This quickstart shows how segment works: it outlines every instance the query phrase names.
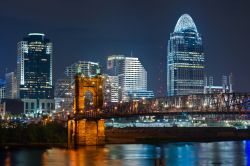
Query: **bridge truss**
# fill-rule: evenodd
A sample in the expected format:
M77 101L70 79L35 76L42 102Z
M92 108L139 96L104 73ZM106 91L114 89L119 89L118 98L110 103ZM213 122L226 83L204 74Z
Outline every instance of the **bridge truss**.
M180 96L164 97L149 99L134 100L129 102L121 102L117 104L104 104L103 109L92 109L81 112L74 116L75 118L84 119L82 118L91 119L105 119L119 117L143 116L158 115L176 115L184 113L189 114L200 114L198 115L207 114L250 114L250 93L225 93L223 94L204 94L190 95Z

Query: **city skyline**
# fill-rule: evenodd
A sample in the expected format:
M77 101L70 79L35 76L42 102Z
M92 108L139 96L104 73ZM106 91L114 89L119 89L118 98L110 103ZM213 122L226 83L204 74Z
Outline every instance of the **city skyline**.
M158 165L250 165L250 98L249 55L250 1L206 0L76 0L44 0L40 1L28 0L18 1L17 0L0 1L0 134L0 165L96 165L101 166L118 165Z
M157 92L160 83L153 81L158 79L159 63L166 63L166 44L170 34L173 30L176 22L180 15L187 13L191 15L203 36L206 58L206 70L208 75L212 75L216 78L215 82L219 82L219 79L222 74L233 73L235 80L235 91L249 91L248 87L250 80L247 76L249 70L247 66L248 57L246 56L248 34L245 33L249 27L249 23L244 20L248 20L248 2L235 3L224 1L217 2L217 1L204 2L192 1L185 2L177 1L158 1L154 2L150 1L139 2L123 1L120 3L113 1L109 1L105 3L85 2L77 2L73 5L68 7L66 2L62 1L61 5L56 14L51 17L47 17L54 11L53 4L49 5L47 0L43 4L36 6L34 2L19 4L19 2L2 2L1 7L0 21L2 19L2 37L0 41L2 53L0 55L1 59L4 59L5 63L0 65L0 76L4 79L5 69L8 68L8 73L14 71L16 62L16 43L26 34L30 32L43 32L51 39L54 44L55 80L63 73L63 68L72 63L78 60L96 61L101 63L104 70L106 56L114 54L121 54L130 55L131 50L134 56L140 58L148 73L149 83L149 88ZM35 11L41 11L46 7L47 14L42 15ZM165 80L165 69L164 68L161 80ZM216 6L212 13L210 9L216 2ZM73 11L72 13L68 12L64 15L64 11ZM123 14L129 9L129 13ZM26 10L31 7L32 10ZM165 85L165 81L161 84ZM243 33L245 37L242 38Z

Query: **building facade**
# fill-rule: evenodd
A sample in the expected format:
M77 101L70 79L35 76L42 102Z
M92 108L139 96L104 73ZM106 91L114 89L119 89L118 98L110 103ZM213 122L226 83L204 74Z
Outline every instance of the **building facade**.
M107 70L108 78L110 82L110 102L113 103L117 103L122 100L122 92L121 83L122 85L121 79L123 74L123 68L125 57L125 55L111 55L107 57Z
M15 115L19 115L23 113L24 111L24 104L22 100L20 99L9 99L5 98L7 99L1 99L0 102L0 115L5 115L6 113L8 114Z
M5 93L6 95L6 87L5 89L6 82L4 80L0 80L0 99L4 99L6 97Z
M111 87L111 97L112 101L127 101L135 99L139 99L150 98L154 97L154 93L152 91L148 91L147 88L147 72L137 57L126 57L122 55L113 55L108 57L107 62L107 69L108 73L110 76ZM137 97L139 96L140 98Z
M111 76L117 76L121 74L122 72L122 67L125 57L124 55L110 55L112 56L108 56L107 61L107 74Z
M119 77L117 76L107 76L110 84L110 90L107 91L110 91L110 102L113 103L117 103L119 100Z
M178 20L173 33L170 34L170 38L168 42L167 70L167 96L183 95L196 94L203 93L204 89L204 70L205 66L204 61L205 61L202 41L202 37L198 32L195 24L192 19L188 14L184 14Z
M229 76L223 75L222 78L222 84L220 85L214 85L213 77L212 76L206 77L204 79L204 94L208 94L221 93L232 93L233 91L233 82L232 78L233 80L232 72Z
M134 95L129 96L128 93L133 93L137 91L147 91L147 73L145 69L140 62L137 57L126 57L123 62L122 69L122 73L120 78L121 83L122 95L122 100L124 101L128 101L130 96L130 98L134 96Z
M14 72L9 72L11 73L6 73L5 76L6 85L5 86L6 89L5 98L10 99L16 99L17 97L17 84L16 73Z
M17 44L17 86L18 91L17 95L24 103L24 113L33 116L38 114L47 113L54 109L54 96L52 68L53 68L52 63L53 62L52 55L52 43L49 39L45 38L45 35L41 33L31 33Z
M68 111L72 111L73 107L73 97L74 99L73 92L73 87L72 87L70 79L65 78L63 79L58 79L55 83L55 109L58 111L63 111L61 110Z
M65 77L57 80L55 86L55 97L56 111L65 111L69 112L73 110L73 103L75 91L74 84L74 82L76 74L82 74L86 76L87 77L93 77L99 74L100 74L100 67L98 62L84 61L78 61L66 67L64 71Z
M4 103L0 102L0 118L2 118L3 119L6 113L6 103Z
M98 62L84 61L79 61L75 63L74 63L71 65L66 67L65 71L65 75L72 81L74 81L74 78L77 73L80 73L86 75L84 76L92 77L98 75L96 74L100 74L100 67Z
M222 78L222 82L223 92L226 93L232 93L233 91L233 77L232 73L230 74L227 76L228 75L223 75Z

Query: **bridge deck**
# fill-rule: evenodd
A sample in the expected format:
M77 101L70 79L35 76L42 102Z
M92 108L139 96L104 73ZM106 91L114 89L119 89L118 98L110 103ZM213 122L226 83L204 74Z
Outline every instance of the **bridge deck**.
M101 119L118 118L138 116L159 116L180 115L184 114L191 115L198 115L221 114L250 114L250 93L226 93L222 94L201 94L181 96L164 97L160 98L146 99L136 100L128 102L122 102L114 104L104 104L104 107L98 109L96 108L85 108L84 110L79 107L74 111L77 113L70 117L71 118Z
M101 112L87 112L78 114L74 114L76 115L70 117L72 120L72 118L81 119L101 119L120 118L125 118L141 116L166 116L185 115L250 115L250 111L219 111L221 112L215 111L202 111L204 112L198 111L187 112L181 111L183 112L111 112L107 113Z

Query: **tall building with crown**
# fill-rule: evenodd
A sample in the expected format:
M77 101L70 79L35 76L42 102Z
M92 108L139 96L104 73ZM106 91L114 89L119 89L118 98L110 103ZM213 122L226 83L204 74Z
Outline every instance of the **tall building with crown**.
M170 34L170 38L168 41L167 69L167 96L198 94L203 93L204 89L204 75L205 63L204 54L202 41L202 37L198 32L195 24L192 18L187 14L183 14L178 20L173 33Z
M17 88L18 92L17 95L24 103L24 113L33 116L45 113L49 113L52 110L54 110L54 100L53 77L52 73L53 69L52 64L53 61L52 56L52 42L46 38L44 34L40 33L31 33L17 44Z

